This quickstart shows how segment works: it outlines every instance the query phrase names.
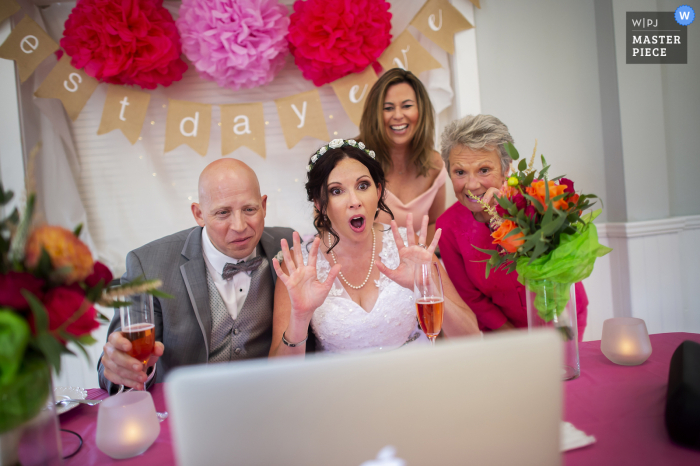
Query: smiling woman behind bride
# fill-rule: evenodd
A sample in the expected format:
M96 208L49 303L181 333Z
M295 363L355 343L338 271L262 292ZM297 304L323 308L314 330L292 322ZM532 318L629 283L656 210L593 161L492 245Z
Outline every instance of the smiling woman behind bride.
M271 356L304 354L308 340L315 337L317 350L339 353L362 350L392 350L407 344L428 343L427 338L418 326L413 295L413 264L437 260L433 253L442 233L437 231L431 245L424 247L428 218L424 216L420 239L415 236L411 216L407 220L407 228L398 228L393 219L389 228L374 221L381 210L394 218L385 202L385 178L380 164L375 160L374 153L356 141L337 139L320 149L310 159L306 186L308 198L315 206L314 225L318 233L312 243L301 243L298 233L294 233L292 250L282 239L283 262L272 261L279 278L276 285ZM446 337L479 334L475 315L462 300L441 265L445 304L443 331Z

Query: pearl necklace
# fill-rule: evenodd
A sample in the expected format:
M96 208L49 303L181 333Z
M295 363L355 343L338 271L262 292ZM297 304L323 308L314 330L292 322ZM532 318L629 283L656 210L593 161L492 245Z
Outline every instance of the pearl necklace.
M343 280L345 284L354 289L360 289L364 287L368 281L371 275L373 269L373 265L374 261L376 248L375 232L372 226L372 235L373 241L372 250L372 254L369 271L365 279L361 285L357 286L350 284L345 278L341 272L339 272L339 277ZM337 264L337 260L335 254L333 250L331 250L331 255L334 265ZM331 243L332 239L330 232L328 234L329 245Z

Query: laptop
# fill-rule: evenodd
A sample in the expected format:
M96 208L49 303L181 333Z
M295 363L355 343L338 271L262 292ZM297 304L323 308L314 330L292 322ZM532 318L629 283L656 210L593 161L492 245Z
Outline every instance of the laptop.
M434 347L405 348L385 353L348 355L315 355L305 358L284 358L178 368L170 373L165 386L174 450L179 465L291 465L406 466L429 465L560 465L559 436L562 403L561 342L553 330L531 332L508 332L483 338L465 338L440 342Z

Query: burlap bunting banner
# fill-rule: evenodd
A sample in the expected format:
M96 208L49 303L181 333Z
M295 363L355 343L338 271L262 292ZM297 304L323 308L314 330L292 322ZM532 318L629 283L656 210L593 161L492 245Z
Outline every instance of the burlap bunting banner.
M405 70L410 71L417 76L422 72L433 69L441 68L440 63L423 47L419 43L408 30L405 30L391 43L378 59L378 61L382 66L386 70L393 68L401 68Z
M328 142L329 136L320 100L320 96L317 90L313 90L306 92L275 100L283 132L287 146L290 149L296 145L304 136L310 136Z
M469 29L473 27L465 17L453 6L446 0L428 0L411 22L410 24L417 28L420 32L437 45L450 54L454 54L454 34L463 30Z
M45 98L55 98L60 99L70 119L75 122L83 108L97 87L99 82L94 78L88 75L82 70L75 69L70 63L70 57L65 53L57 64L51 71L34 94L36 97Z
M13 0L2 0L0 3L0 23L16 13L21 9L20 5Z
M329 136L318 90L313 90L275 100L287 148L292 149L305 135L328 142ZM243 104L221 105L221 152L224 157L244 145L262 157L266 158L265 123L262 102ZM169 99L164 150L170 152L184 143L203 156L207 154L211 127L211 105ZM150 94L121 86L109 85L97 135L101 135L119 128L133 145L138 141L150 102ZM0 57L16 61L20 81L25 82L41 62L60 48L37 23L25 15L0 47ZM69 117L75 121L98 85L98 81L72 66L68 54L64 55L35 92L35 97L60 99ZM449 54L454 54L454 33L473 27L448 0L428 0L410 23ZM441 68L440 63L405 29L387 48L377 60L385 70L397 67L409 70L417 75L427 70ZM378 78L372 66L368 66L363 72L346 76L330 84L352 122L358 127L369 91ZM14 0L0 0L0 22L21 11L20 5ZM479 0L471 0L476 7L480 8Z
M242 104L220 105L221 113L221 152L222 156L227 155L239 148L243 146L247 147L252 150L263 158L266 158L265 133L265 124L263 108L263 103L258 103Z
M186 144L202 156L206 156L208 150L211 121L211 105L177 100L169 99L168 109L166 122L165 143L165 153L173 150L183 144Z
M353 123L359 127L362 114L369 91L378 78L372 66L368 66L363 72L346 76L331 83L332 88L339 99L345 111Z
M28 79L40 63L59 48L59 47L39 25L33 20L26 15L15 27L2 45L0 45L0 58L10 59L16 61L20 80L23 83Z
M116 129L120 129L132 145L136 143L140 135L147 111L150 100L150 94L146 92L140 92L124 86L109 85L101 119L97 134L100 135L110 132Z

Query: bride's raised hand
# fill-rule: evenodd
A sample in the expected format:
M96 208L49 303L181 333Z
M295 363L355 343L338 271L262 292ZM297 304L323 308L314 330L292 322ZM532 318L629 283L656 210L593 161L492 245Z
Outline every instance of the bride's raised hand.
M285 239L281 240L282 253L288 274L283 271L277 259L272 259L273 267L287 289L292 306L291 313L297 317L309 317L324 301L334 281L340 270L340 264L333 265L326 280L322 282L318 281L316 266L320 242L318 237L314 239L309 253L308 264L304 265L299 234L294 231L293 238L294 259L292 259L291 252Z
M391 223L391 230L399 253L400 263L396 269L392 270L379 261L374 262L381 272L393 281L406 288L413 290L414 284L414 266L418 263L426 263L431 261L441 235L441 229L437 230L430 245L425 247L429 217L426 215L423 217L420 236L417 243L413 225L412 213L407 216L407 244L406 246L398 230L398 226L393 219Z

